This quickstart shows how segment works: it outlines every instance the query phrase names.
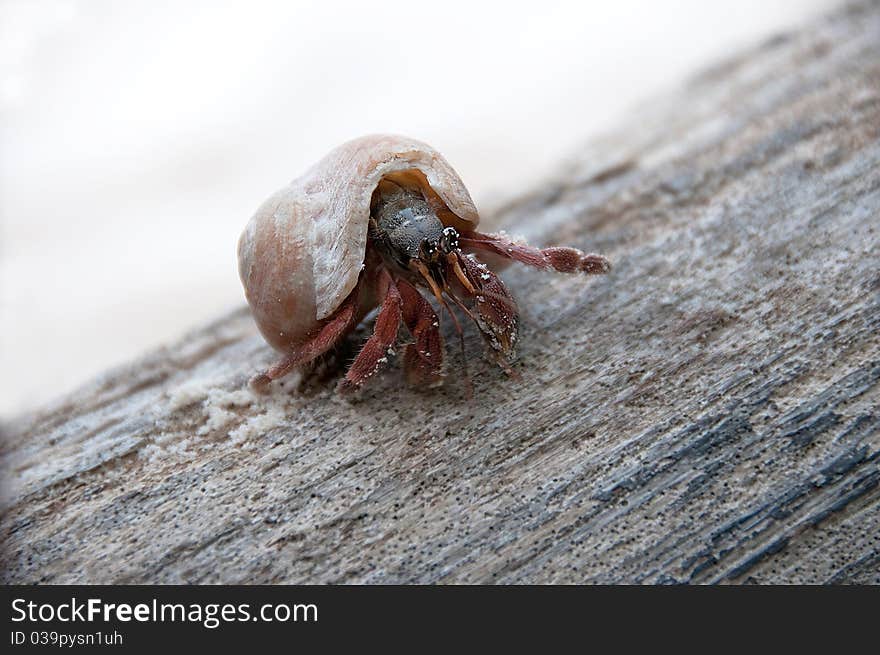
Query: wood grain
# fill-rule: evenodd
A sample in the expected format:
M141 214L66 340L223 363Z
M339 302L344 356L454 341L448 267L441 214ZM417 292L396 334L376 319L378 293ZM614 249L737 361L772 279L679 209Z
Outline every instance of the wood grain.
M608 255L616 265L609 276L590 280L511 267L502 273L524 316L516 383L484 359L477 332L469 331L465 346L476 395L467 401L451 330L447 387L439 391L413 392L393 367L353 403L332 394L338 370L255 398L245 388L246 378L273 358L244 308L101 378L35 414L4 424L2 442L2 581L20 583L393 583L718 583L880 583L880 23L880 4L850 5L799 33L779 36L708 71L624 119L621 129L579 149L557 172L492 217L496 224L540 244L570 244Z

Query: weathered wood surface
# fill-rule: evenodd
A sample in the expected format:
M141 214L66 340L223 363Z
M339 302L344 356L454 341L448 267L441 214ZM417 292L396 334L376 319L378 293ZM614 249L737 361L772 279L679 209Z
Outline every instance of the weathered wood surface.
M9 582L193 583L362 582L880 582L880 17L877 3L842 10L801 34L784 36L715 68L630 118L619 132L585 148L552 179L499 213L497 223L541 243L574 244L609 255L616 266L610 276L587 281L512 267L503 274L524 312L518 384L481 359L482 346L473 330L466 341L476 398L468 404L452 370L446 390L418 393L406 388L393 368L354 404L332 394L333 381L313 381L301 392L279 387L270 398L254 398L243 388L249 375L272 358L244 309L191 333L180 342L105 376L43 411L5 426L3 442L3 580Z

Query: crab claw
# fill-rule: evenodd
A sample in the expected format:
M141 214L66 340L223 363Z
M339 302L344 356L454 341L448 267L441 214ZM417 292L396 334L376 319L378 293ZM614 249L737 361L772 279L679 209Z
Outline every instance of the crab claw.
M473 299L473 317L486 342L493 351L508 361L513 359L518 332L518 309L515 301L499 277L483 264L468 256L457 253L456 260L459 270L469 284L462 282L461 286ZM456 271L457 277L462 276Z

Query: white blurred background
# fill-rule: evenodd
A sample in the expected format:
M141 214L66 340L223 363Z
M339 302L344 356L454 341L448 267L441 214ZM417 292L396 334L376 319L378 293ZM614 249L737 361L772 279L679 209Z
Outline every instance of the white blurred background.
M234 253L240 229L260 202L341 141L369 132L390 131L417 137L437 147L456 167L483 211L518 193L593 134L613 126L627 107L731 52L802 24L829 7L823 0L693 0L562 2L414 2L228 2L100 0L0 0L0 368L0 415L22 412L243 302Z

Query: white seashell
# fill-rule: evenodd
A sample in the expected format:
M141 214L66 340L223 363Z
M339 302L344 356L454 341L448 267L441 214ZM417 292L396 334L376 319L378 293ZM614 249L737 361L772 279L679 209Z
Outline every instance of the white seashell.
M244 229L238 244L239 273L256 322L267 342L280 351L287 351L303 342L319 328L322 320L332 315L356 285L365 261L371 198L380 181L387 178L418 184L443 223L461 230L473 230L479 222L479 216L470 195L456 172L436 150L417 140L395 135L370 135L350 141L333 150L304 174L274 194L262 204ZM370 298L360 309L365 315L376 303Z

